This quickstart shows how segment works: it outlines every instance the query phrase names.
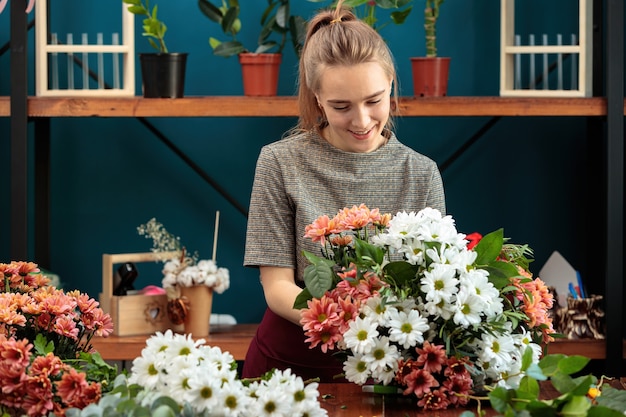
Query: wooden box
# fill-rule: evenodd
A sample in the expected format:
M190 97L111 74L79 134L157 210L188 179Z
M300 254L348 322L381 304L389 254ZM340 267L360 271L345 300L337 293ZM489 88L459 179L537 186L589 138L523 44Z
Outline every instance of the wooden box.
M170 258L176 256L177 252L157 254L149 251L148 253L108 254L103 254L102 286L103 290L100 296L101 308L111 316L114 326L113 334L120 336L151 334L155 332L170 329L177 330L176 325L172 324L167 315L167 295L131 295L119 296L113 295L114 285L114 269L117 264L128 262L147 262Z

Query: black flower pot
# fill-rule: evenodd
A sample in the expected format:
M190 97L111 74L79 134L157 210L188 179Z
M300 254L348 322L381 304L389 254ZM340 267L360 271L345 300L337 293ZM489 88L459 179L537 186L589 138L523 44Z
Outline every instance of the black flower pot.
M184 95L184 87L187 53L153 53L149 54L140 54L143 96L146 98L182 98Z

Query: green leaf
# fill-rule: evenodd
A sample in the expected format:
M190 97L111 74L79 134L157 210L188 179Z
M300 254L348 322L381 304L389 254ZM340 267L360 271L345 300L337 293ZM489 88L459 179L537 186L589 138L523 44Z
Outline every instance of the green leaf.
M41 356L45 356L49 353L54 353L54 344L52 341L48 341L46 337L42 333L38 333L33 343L35 351Z
M594 407L591 407L588 411L587 417L624 417L623 413L614 409L603 406L598 406Z
M558 371L553 375L551 377L551 381L555 389L562 393L568 393L574 389L575 389L576 385L575 381L569 376Z
M307 301L311 300L312 296L310 292L307 288L305 288L299 293L294 302L293 309L301 309L309 307Z
M318 262L318 263L307 266L304 272L304 281L307 288L313 297L317 298L321 298L327 291L331 289L333 283L334 273L332 269L332 262L331 264L324 262Z
M172 398L168 396L161 396L152 402L151 407L153 411L153 417L157 417L157 412L159 408L165 408L171 412L178 411L180 407L178 403ZM175 415L177 413L171 414L167 414L167 411L163 410L161 416L163 417L167 417Z
M223 13L217 6L213 5L210 1L206 0L198 0L198 5L201 12L213 22L220 23L223 17Z
M239 13L239 7L232 7L227 10L222 19L221 22L222 29L225 34L235 35L238 32L233 29L235 23L238 19Z
M238 55L240 53L245 52L245 49L241 43L236 41L230 41L226 42L222 42L212 50L216 56L229 57L234 55Z
M570 375L580 371L589 363L590 359L586 357L579 355L573 355L562 358L558 363L558 370L565 374Z
M533 352L531 347L527 347L524 351L522 358L522 361L521 370L524 371L532 364L533 360Z
M478 255L475 264L480 266L487 265L496 260L501 251L504 240L503 235L503 229L501 228L484 236L474 248Z
M128 11L134 14L139 15L148 15L147 11L144 7L139 5L140 6L130 6L128 7Z
M412 7L410 7L406 9L401 11L396 11L391 13L390 16L394 24L403 24L406 20L412 10Z
M592 375L585 375L579 377L572 380L575 386L571 391L570 389L570 394L577 395L586 396L590 389L594 384L596 382L596 378Z
M550 376L554 374L558 369L559 361L566 357L565 355L561 354L550 354L545 356L540 360L539 365L545 375Z
M499 412L504 412L507 408L511 400L514 395L514 390L508 390L503 387L499 386L490 392L488 396L490 400L491 405L493 409Z
M584 396L573 396L564 406L562 409L562 415L570 417L587 417L587 411L590 409L591 405L590 401Z
M542 371L542 369L535 363L531 363L525 371L528 376L535 379L539 381L547 380L548 378Z
M391 277L397 286L402 287L406 286L408 282L409 283L414 280L418 271L418 265L412 265L407 262L401 261L395 261L387 264L383 269L384 272Z
M534 379L527 376L524 376L520 381L519 388L518 386L517 392L518 396L522 398L529 399L534 399L538 398L539 393L540 389L538 382Z
M255 53L267 53L277 46L279 45L275 42L273 41L269 41L259 45L255 51Z
M619 390L607 385L604 385L600 396L596 397L596 400L598 404L618 411L623 413L626 412L626 390Z
M379 265L383 263L384 257L384 253L383 249L379 247L364 241L360 239L355 239L355 249L358 261L362 262L366 259L370 259L374 264Z

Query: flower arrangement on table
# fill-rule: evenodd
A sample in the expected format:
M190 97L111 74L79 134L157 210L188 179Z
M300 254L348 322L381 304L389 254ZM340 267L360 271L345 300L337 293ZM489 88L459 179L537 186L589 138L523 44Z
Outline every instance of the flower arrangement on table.
M335 352L343 360L345 377L350 381L361 385L370 383L392 387L417 398L417 405L425 409L440 409L467 404L472 394L480 393L493 386L517 387L531 363L537 365L542 352L542 345L550 341L554 332L548 312L554 299L540 278L533 278L528 269L532 251L528 246L508 243L501 229L484 236L468 236L457 232L453 219L429 207L417 213L400 212L393 217L362 205L340 210L334 218L324 215L306 227L305 236L321 244L321 256L305 252L310 264L304 271L305 288L295 301L295 308L301 308L301 322L310 347Z
M122 415L185 416L301 416L320 417L328 414L321 407L319 402L318 382L304 381L289 370L270 372L260 378L243 380L238 378L236 362L231 354L205 344L203 339L195 340L188 335L174 334L170 329L163 333L159 332L148 339L140 357L134 359L129 377L121 376L116 380L116 387L98 403L67 417L86 417Z
M181 287L205 286L220 295L230 287L230 277L228 268L218 267L215 260L215 255L217 235L217 216L213 258L209 260L200 260L197 252L190 254L181 243L180 238L167 231L163 224L152 218L146 223L141 225L137 228L138 234L153 240L151 251L158 254L168 254L169 258L161 259L164 263L162 271L163 275L162 284L170 301L168 305L168 314L173 324L180 324L184 321L187 309L186 304L181 295Z
M82 408L98 400L102 393L112 388L107 384L117 376L117 370L103 361L100 355L94 352L90 342L93 336L107 336L114 330L111 318L100 309L97 301L77 291L66 292L48 285L50 280L40 273L35 262L0 263L0 388L0 411L5 415L44 416L53 413L61 417L69 407Z

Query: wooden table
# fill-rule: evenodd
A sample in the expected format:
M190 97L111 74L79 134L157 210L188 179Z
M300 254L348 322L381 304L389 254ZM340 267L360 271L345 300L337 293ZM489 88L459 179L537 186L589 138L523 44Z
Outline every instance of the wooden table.
M211 325L210 335L204 338L209 345L219 347L224 351L229 351L237 361L244 360L250 342L256 331L258 324L222 325ZM123 336L116 336L112 335L106 338L94 338L92 344L105 360L132 360L141 355L141 351L145 347L146 339L151 335ZM580 340L559 339L548 346L548 353L562 353L568 355L583 355L592 359L605 359L605 340L596 340L590 339Z
M350 383L338 383L336 384L320 384L319 389L321 407L328 411L329 417L353 417L357 416L368 417L401 417L424 416L453 417L459 416L464 411L472 411L477 416L476 402L465 408L452 408L444 410L426 411L419 410L416 404L417 399L399 395L385 395L362 392L362 386ZM488 401L483 401L481 407L486 412L484 416L488 417L498 415L495 411L491 409Z
M244 360L251 340L255 334L258 324L245 324L227 325L221 324L219 325L211 325L209 337L204 337L208 345L220 347L222 351L228 351L234 356L235 360L241 361ZM120 336L112 335L106 338L98 337L93 339L92 344L95 350L99 352L103 359L114 361L121 361L132 360L141 355L141 351L146 345L146 340L152 335Z

